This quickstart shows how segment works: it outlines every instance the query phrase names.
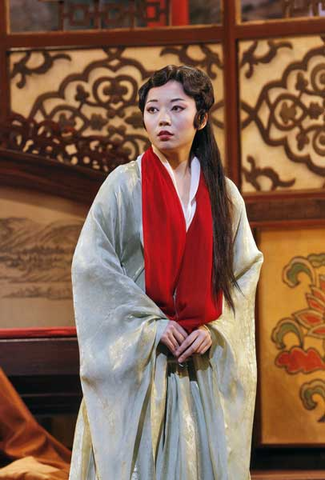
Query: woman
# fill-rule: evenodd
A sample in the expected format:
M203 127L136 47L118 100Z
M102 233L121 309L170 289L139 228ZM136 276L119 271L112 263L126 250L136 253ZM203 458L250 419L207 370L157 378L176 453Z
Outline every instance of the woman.
M139 105L152 147L135 161L117 168L103 184L92 206L82 231L73 260L74 297L81 366L81 378L84 396L77 425L70 478L74 480L127 480L131 478L142 480L249 480L249 461L256 378L254 332L254 297L262 256L256 247L247 220L243 200L232 182L225 179L209 119L209 110L214 103L212 83L204 73L191 67L167 66L153 75L139 90Z

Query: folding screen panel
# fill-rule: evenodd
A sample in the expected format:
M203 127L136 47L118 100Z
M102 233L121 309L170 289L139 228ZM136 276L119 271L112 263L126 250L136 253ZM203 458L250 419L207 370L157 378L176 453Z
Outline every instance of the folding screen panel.
M275 38L271 39L240 42L239 64L240 72L240 91L242 127L241 134L242 168L242 188L244 192L261 191L271 191L277 189L317 189L325 187L325 165L324 102L325 88L325 47L322 37L311 36L305 37Z
M258 299L258 343L260 374L260 410L261 421L260 440L263 445L324 445L325 399L325 246L325 227L262 231L260 238L260 246L265 256L265 263L262 271Z
M87 207L78 203L52 195L20 189L1 187L0 192L0 206L1 210L0 227L1 234L0 239L0 325L0 329L42 327L74 326L70 272L72 255L87 211Z
M222 50L220 44L209 45L123 48L109 48L78 50L66 50L15 52L10 53L11 81L10 91L12 112L21 116L16 118L16 123L27 129L31 123L49 121L55 122L61 128L82 136L83 140L82 144L77 143L68 145L66 153L72 163L103 170L108 172L120 162L134 160L149 145L137 104L137 91L153 71L171 63L178 64L183 63L201 68L207 72L215 86L216 102L212 112L212 119L221 152L224 153L223 67ZM97 135L107 148L119 145L111 164L105 165L103 160L96 153L100 143L88 140ZM37 133L26 146L26 150L32 151L31 141L37 143ZM88 149L90 155L84 155L80 161L79 145L83 150ZM55 159L65 160L56 154Z

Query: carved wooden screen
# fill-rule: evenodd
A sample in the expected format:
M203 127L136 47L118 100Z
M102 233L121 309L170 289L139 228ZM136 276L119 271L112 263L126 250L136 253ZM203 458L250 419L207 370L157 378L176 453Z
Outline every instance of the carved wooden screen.
M227 0L222 3L210 0L194 13L187 8L196 2L159 1L142 4L138 18L132 9L138 2L117 2L115 13L107 7L111 2L82 2L72 15L73 2L42 2L56 11L58 22L52 32L27 31L10 23L15 1L0 2L0 99L2 179L11 189L16 186L33 187L45 194L49 205L57 195L74 204L65 204L65 215L84 203L84 212L101 181L117 164L129 161L145 148L147 141L137 107L136 93L139 85L156 69L168 63L187 64L203 68L210 76L216 89L216 103L212 115L214 127L228 174L241 189L246 201L249 217L265 259L258 295L257 316L257 340L260 377L253 467L270 468L284 456L287 466L321 468L320 447L325 444L324 423L325 388L324 314L325 310L324 256L325 214L325 87L324 2L297 1ZM57 238L75 239L84 214L78 211L79 219L70 217ZM42 228L50 228L51 223L38 225L42 239ZM298 458L293 445L302 447ZM286 446L285 453L275 447ZM63 219L61 213L52 223ZM67 259L61 251L59 260Z

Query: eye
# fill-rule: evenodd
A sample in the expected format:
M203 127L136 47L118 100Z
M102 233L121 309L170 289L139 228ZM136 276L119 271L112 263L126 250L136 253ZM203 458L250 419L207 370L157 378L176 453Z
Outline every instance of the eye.
M146 108L146 111L150 113L156 113L154 112L158 111L157 107L151 106L150 106Z
M179 105L174 105L172 108L172 110L177 112L179 111L183 111L184 109L185 108Z

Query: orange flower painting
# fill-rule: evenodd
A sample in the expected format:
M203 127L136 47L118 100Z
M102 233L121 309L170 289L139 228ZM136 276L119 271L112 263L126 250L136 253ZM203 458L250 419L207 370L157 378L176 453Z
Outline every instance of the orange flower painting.
M317 269L325 265L325 253L308 255L307 257L294 257L283 270L283 281L291 288L295 288L300 282L299 277L306 274L310 281L310 290L305 295L307 308L294 312L289 317L281 319L273 330L272 335L272 340L280 351L274 360L276 366L285 370L287 374L294 375L300 374L307 375L318 371L324 379L325 364L325 276L317 273ZM302 403L306 409L311 410L316 407L315 394L325 399L325 381L320 377L302 385L299 392ZM284 339L288 334L293 334L296 339L295 344L287 351ZM317 421L325 423L325 414ZM310 343L312 339L316 339L311 347Z

